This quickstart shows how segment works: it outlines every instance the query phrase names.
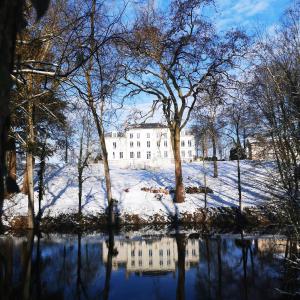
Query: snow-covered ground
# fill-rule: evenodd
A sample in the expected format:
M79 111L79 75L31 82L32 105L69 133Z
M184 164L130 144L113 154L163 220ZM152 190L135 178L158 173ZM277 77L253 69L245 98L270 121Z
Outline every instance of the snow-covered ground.
M141 218L146 219L157 214L165 217L176 213L193 213L198 209L204 207L204 194L186 194L186 201L181 204L173 204L172 195L158 194L142 191L143 186L156 188L161 187L174 188L174 166L170 165L161 169L153 170L137 170L112 167L111 172L113 191L113 196L118 202L117 208L121 215L137 215ZM62 213L76 213L78 208L78 194L77 171L76 166L72 165L60 166L49 166L46 175L46 189L42 206L43 216L56 216ZM255 206L266 202L274 192L274 188L268 188L275 176L274 169L271 162L259 164L253 161L242 161L241 166L242 190L243 206ZM207 186L211 188L214 193L207 196L208 206L213 207L238 206L238 198L236 162L232 161L218 162L219 170L219 178L212 178L213 163L206 162L207 178ZM105 184L102 164L92 164L86 171L86 180L83 185L83 192L82 207L84 215L96 215L105 211L107 204L105 197ZM8 221L12 216L27 215L27 196L20 193L11 199L4 201L4 218ZM183 165L183 170L185 186L203 186L204 179L202 163L196 162ZM38 209L38 195L37 187L35 193L36 200L35 213Z

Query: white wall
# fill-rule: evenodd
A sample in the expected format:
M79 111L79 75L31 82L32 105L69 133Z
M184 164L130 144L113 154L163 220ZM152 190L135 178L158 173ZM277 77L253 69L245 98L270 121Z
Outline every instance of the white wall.
M108 158L111 164L125 167L130 166L136 168L158 167L165 164L169 164L173 162L173 153L171 145L170 132L168 128L131 128L125 132L124 137L117 137L117 133L113 132L111 137L106 137L106 142L108 154ZM182 146L181 149L181 156L183 161L190 161L194 159L195 153L195 138L191 135L184 135L184 130L181 139ZM120 158L120 153L123 153L123 158Z

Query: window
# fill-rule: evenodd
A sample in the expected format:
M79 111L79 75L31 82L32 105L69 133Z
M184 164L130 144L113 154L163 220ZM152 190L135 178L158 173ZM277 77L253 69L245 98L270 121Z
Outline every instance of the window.
M130 142L130 147L133 147L134 143L132 142Z
M149 249L149 256L152 257L152 256L153 252L152 254L152 249Z
M113 159L115 159L115 152L113 152Z
M113 148L116 149L116 142L113 142Z
M117 137L117 133L114 132L112 135L112 137Z
M139 140L140 136L140 133L137 133L137 137Z
M140 147L140 141L137 141L137 147Z
M157 147L160 147L160 141L157 141Z
M151 159L151 152L149 151L147 151L147 159Z
M167 252L167 256L170 256L170 249L168 249Z
M153 264L153 262L151 258L149 261L149 266L152 266Z
M141 265L142 267L142 261L140 259L138 263L140 267Z
M147 146L149 149L150 145L150 141L147 141Z
M150 138L150 133L147 133L147 138Z
M141 257L142 255L142 250L139 250L138 252L138 256Z
M190 140L188 140L188 146L191 147L192 145L192 141Z
M187 249L186 251L186 256L190 255L189 254L189 251Z
M183 141L181 141L181 146L184 147L185 146L185 142Z
M141 152L138 151L137 154L137 158L141 158Z
M181 151L181 155L184 159L185 155L185 151Z
M167 260L167 265L170 265L171 263L171 261L169 260Z
M164 157L167 158L168 156L168 151L164 151Z
M188 152L188 156L191 157L192 157L192 151L190 149Z
M162 256L163 256L163 250L161 248L159 251L159 255Z
M164 144L164 146L167 147L167 141L165 139Z
M135 260L131 261L131 266L134 267L135 265L135 261L133 261Z
M160 260L160 266L163 266L163 262L164 261Z
M130 152L130 158L134 158L134 152Z
M121 152L119 154L121 160L123 157L123 152Z
M133 133L130 133L130 138L133 138Z
M131 252L131 256L134 257L135 255L135 251L133 249Z
M192 256L196 256L196 250L194 248L192 251Z

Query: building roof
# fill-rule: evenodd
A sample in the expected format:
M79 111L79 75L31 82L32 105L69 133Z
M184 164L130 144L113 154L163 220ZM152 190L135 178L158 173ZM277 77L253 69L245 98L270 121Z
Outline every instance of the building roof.
M167 128L167 126L163 124L159 123L142 123L140 124L134 124L128 125L127 129L137 129L137 128L141 129L145 129L160 128Z

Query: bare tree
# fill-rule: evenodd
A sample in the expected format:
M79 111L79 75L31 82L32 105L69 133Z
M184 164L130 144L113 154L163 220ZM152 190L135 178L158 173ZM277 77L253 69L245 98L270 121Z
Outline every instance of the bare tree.
M175 200L178 204L184 201L184 190L180 151L180 132L186 125L190 118L191 113L200 94L207 85L208 79L221 74L225 74L227 70L235 66L235 62L248 43L246 36L239 31L228 32L222 37L217 36L212 26L203 15L203 8L213 1L191 0L180 1L173 0L168 11L160 12L154 9L146 10L140 14L133 28L133 33L126 38L128 43L122 43L122 50L130 52L125 76L127 88L132 88L128 95L132 96L142 93L150 95L154 98L153 108L161 107L171 133L171 141L175 163L175 175L176 181Z
M284 201L280 200L280 205L290 222L299 224L299 208L300 210L299 193L300 168L299 164L300 150L300 39L299 35L300 29L300 25L299 21L300 17L299 1L295 1L294 5L289 8L284 15L283 22L275 31L275 35L271 38L270 37L260 38L257 44L254 62L252 80L247 94L252 100L259 117L263 123L264 129L261 133L264 135L269 146L273 151L280 177L280 183L285 191L288 201Z
M106 189L106 195L108 203L108 211L109 223L114 224L113 201L110 172L108 161L108 157L105 139L105 127L111 124L112 117L116 102L114 98L118 82L121 76L121 65L119 61L119 55L116 51L113 43L120 35L117 30L118 24L120 18L119 14L113 17L105 15L106 10L103 3L97 4L95 0L91 0L87 5L86 9L89 11L89 23L86 30L88 33L88 38L79 35L80 46L83 54L89 57L86 64L81 68L71 81L73 86L84 101L91 112L98 135L103 161Z

